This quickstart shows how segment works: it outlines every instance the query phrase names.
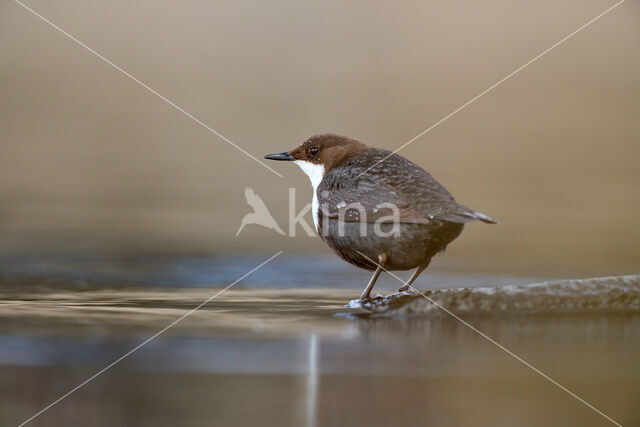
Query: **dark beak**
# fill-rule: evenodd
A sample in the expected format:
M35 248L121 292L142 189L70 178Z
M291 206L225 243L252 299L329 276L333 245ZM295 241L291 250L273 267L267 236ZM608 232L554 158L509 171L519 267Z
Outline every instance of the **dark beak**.
M287 152L281 152L283 153L278 153L268 154L263 157L266 159L282 161L292 161L295 159Z

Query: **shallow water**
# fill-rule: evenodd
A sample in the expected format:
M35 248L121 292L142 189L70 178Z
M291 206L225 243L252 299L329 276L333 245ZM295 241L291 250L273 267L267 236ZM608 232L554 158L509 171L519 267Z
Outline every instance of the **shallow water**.
M408 302L424 310L388 310L372 314L344 306L359 293L363 278L356 272L340 277L341 267L327 272L327 287L297 288L293 282L302 280L326 260L309 258L308 265L288 258L274 264L260 277L250 277L222 294L32 421L34 425L420 425L607 425L609 421L459 321L439 311L426 310L430 303L422 298ZM73 268L53 274L51 264L36 270L16 262L11 272L4 270L0 310L0 425L17 425L216 293L229 282L205 286L206 274L182 287L158 279L161 273L129 285L119 270L111 267L112 278L99 273L69 261ZM638 305L638 276L587 282L557 282L536 286L434 291L436 278L447 288L473 283L472 276L441 272L424 279L421 288L444 305L448 304L461 318L623 425L640 425L640 363L640 313ZM558 306L558 298L575 302L618 290L608 306ZM553 310L533 310L516 302L533 300L529 296L546 295L536 307ZM229 277L246 266L224 260ZM523 283L529 279L501 277L495 283ZM190 268L176 270L200 274L193 259ZM279 288L270 283L280 276L286 284ZM390 290L397 284L387 281L378 290ZM477 277L477 283L487 285L487 277ZM286 275L286 266L298 266ZM487 307L487 301L501 302Z

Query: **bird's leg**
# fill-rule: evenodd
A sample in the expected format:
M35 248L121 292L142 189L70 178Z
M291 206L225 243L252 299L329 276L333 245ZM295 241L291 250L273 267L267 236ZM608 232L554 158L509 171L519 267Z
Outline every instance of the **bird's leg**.
M388 257L385 253L378 256L378 266L366 287L361 296L359 301L364 301L370 299L370 294L375 284L375 283L383 269L384 265L387 263Z
M407 283L400 288L399 287L398 292L403 292L409 289L414 281L418 278L418 277L428 266L430 262L430 260L423 265L418 267Z

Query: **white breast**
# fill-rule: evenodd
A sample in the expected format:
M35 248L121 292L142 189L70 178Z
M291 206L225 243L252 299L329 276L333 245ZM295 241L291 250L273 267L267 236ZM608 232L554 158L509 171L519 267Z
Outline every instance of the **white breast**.
M317 189L324 176L325 172L324 165L320 164L316 164L309 162L300 160L296 160L295 162L309 178L311 182L313 189L312 210L312 214L316 230L318 230L318 214L319 204L317 194Z

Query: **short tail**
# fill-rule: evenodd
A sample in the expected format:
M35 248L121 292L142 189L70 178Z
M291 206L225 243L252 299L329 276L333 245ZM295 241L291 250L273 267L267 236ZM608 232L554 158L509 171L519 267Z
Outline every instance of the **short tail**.
M486 223L497 224L498 221L484 214L475 211L462 205L457 204L454 209L438 214L435 218L451 222L464 224L475 220L479 220Z
M493 218L479 212L472 212L472 216L476 219L486 223L495 224L499 222Z

